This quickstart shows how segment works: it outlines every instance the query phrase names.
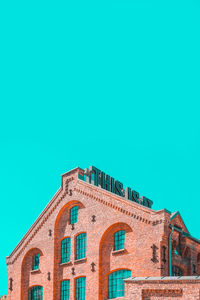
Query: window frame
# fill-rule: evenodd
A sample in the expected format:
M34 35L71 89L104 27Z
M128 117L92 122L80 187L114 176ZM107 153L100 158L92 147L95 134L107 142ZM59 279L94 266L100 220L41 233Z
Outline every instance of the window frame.
M75 260L85 259L86 258L87 248L87 234L86 232L82 232L77 235L76 234L75 243ZM83 238L80 237L83 236ZM79 248L77 247L80 246Z
M132 276L132 270L128 269L116 269L118 270L114 270L109 273L108 273L107 277L108 283L108 299L113 299L119 297L124 297L125 290L124 289L125 287L123 279L124 279L128 278ZM124 276L118 277L111 279L111 276L118 273L123 272L123 271L130 272L129 276ZM110 290L111 288L111 286L122 287L123 289L118 290L117 288ZM116 279L117 284L111 285L111 280L115 281L113 280ZM120 279L122 279L121 283L120 280Z
M28 300L43 300L43 286L33 286L29 288L28 293ZM33 292L36 291L36 295L33 295L32 292ZM38 298L35 298L36 297Z
M63 263L67 263L71 261L71 237L67 236L69 237L64 237L61 241L61 264ZM65 241L67 242L68 240L69 242L68 244L66 243L65 251L66 250L64 253L63 245Z
M32 271L34 271L39 270L40 262L40 255L41 257L40 253L37 253L33 255L32 258Z
M70 210L70 223L71 225L77 223L78 221L79 207L79 205L75 205L71 207Z
M125 248L125 232L126 234L125 230L119 230L115 232L114 235L114 251L124 250Z
M86 300L86 276L82 276L75 278L75 299L78 300ZM78 294L77 293L77 284L79 280L83 280L84 278L84 281L83 285L78 288L80 288L84 289L84 290L80 292L81 291L78 291ZM80 295L78 295L79 294L80 293ZM83 292L83 296L82 294Z
M70 286L71 282L70 284L70 279L65 279L61 281L60 284L60 300L69 300L70 298ZM66 284L68 285L65 290L63 290L63 287L64 283L68 283ZM65 294L66 291L66 296Z
M183 276L183 271L180 267L176 265L172 265L172 276L179 276ZM178 273L176 274L174 275L174 273Z

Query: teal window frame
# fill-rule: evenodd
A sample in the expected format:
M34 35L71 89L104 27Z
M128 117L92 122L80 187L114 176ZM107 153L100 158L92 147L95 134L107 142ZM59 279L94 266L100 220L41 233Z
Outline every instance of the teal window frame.
M32 287L30 290L29 288L28 296L28 300L43 300L43 287L41 286L36 286Z
M86 254L87 242L87 235L86 233L83 233L79 234L76 238L76 260L86 258Z
M70 280L65 280L61 282L61 300L69 300L70 298Z
M124 296L124 279L131 277L131 271L126 269L122 269L111 273L108 277L108 298L111 299Z
M40 254L38 253L34 255L32 259L32 270L38 270L39 269L40 259Z
M119 250L124 249L125 241L125 230L121 230L116 232L115 231L114 238L114 249L115 251Z
M86 277L80 277L76 279L76 295L75 299L78 300L86 300Z
M77 205L75 206L73 206L70 210L70 224L74 224L78 222L78 216L79 206Z
M69 237L66 238L61 241L61 263L65 263L70 262L71 254L71 238Z

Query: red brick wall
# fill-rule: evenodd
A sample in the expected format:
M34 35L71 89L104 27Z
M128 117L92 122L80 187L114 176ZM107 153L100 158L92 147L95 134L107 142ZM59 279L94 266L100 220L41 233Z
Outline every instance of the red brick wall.
M108 293L108 274L111 272L121 268L132 270L132 276L153 276L168 275L168 240L170 216L165 210L157 212L124 199L102 189L91 185L77 179L78 168L62 177L62 184L60 189L25 237L19 245L7 259L7 264L8 278L13 278L13 291L9 291L8 300L23 300L27 299L28 289L35 285L42 285L44 289L44 300L48 300L52 299L56 300L60 299L60 282L65 279L70 279L71 287L71 299L74 299L75 279L81 276L86 276L87 294L86 300L106 300ZM77 235L82 232L87 232L87 256L86 260L80 261L75 261L75 240ZM61 239L71 236L71 262L68 264L60 265L61 257ZM114 237L114 232L121 229L125 230L126 234L125 241L125 251L117 253L113 252ZM40 272L31 272L31 259L33 254L39 250L41 254ZM78 223L76 223L73 230L69 220L69 210L74 205L79 205L79 210ZM157 248L157 260L152 262L152 248L153 243ZM166 245L166 262L162 262L162 255L161 246ZM95 263L95 271L91 272L91 263ZM96 222L92 222L93 214L96 218ZM71 274L74 267L75 275ZM50 280L48 280L48 273L50 273ZM51 235L48 234L51 229Z
M170 299L177 300L200 300L200 280L183 280L177 279L179 280L161 280L153 281L149 282L148 280L130 281L126 281L125 284L126 296L120 299L124 300L128 300L132 299L137 300L172 300Z

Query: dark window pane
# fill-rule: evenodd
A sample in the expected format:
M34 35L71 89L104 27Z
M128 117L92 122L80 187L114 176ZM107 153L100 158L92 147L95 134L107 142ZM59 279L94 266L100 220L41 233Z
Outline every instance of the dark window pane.
M183 271L177 266L172 266L172 276L183 276Z

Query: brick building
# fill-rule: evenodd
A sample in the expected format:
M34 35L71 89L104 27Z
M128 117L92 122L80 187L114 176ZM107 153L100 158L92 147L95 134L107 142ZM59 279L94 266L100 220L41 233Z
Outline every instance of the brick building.
M200 283L198 276L200 272L200 241L190 235L179 212L172 213L165 209L157 211L152 209L152 201L145 197L140 197L139 193L129 188L124 189L122 183L91 166L91 168L84 171L80 168L76 168L62 175L61 186L55 195L21 241L7 259L8 287L8 300L66 300L70 299L83 300L128 299L159 300L175 299L199 299ZM147 277L157 277L154 279L147 281ZM194 286L198 293L193 293ZM189 280L187 276L192 276Z

